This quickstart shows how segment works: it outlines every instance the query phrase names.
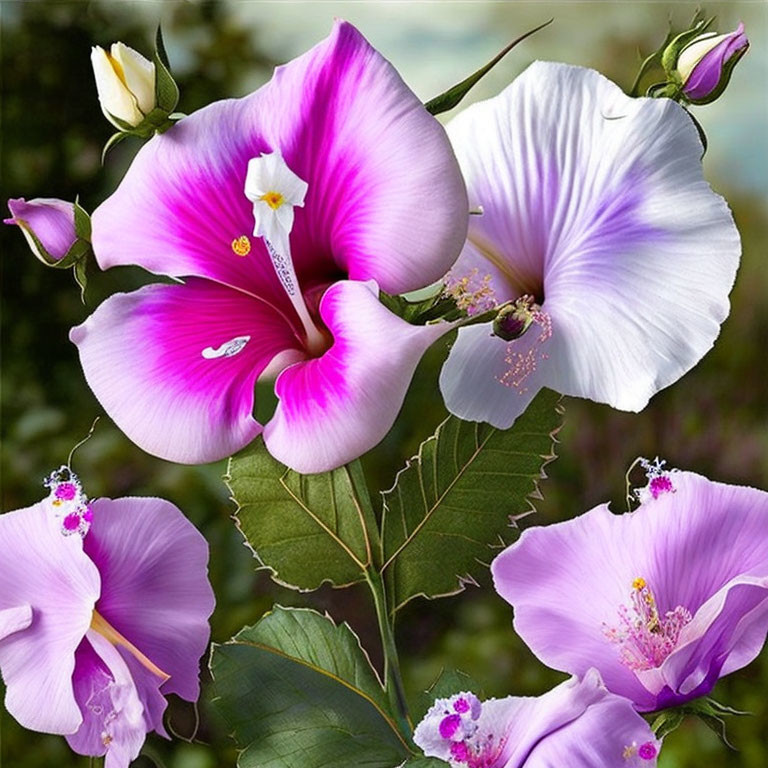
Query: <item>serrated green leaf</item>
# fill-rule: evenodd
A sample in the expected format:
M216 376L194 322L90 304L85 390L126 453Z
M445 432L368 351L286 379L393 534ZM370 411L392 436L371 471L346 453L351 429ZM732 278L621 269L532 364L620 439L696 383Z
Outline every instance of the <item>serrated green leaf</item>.
M238 745L243 750L237 763L240 768L336 768L347 765L369 768L392 768L402 763L410 754L389 713L383 689L356 636L346 624L336 626L330 619L311 610L276 607L275 611L262 618L255 626L245 628L228 643L213 646L210 665L214 690L213 704L227 722Z
M337 588L361 581L365 570L374 564L376 527L375 520L359 461L329 472L315 475L302 475L287 468L268 454L262 439L258 439L230 460L225 480L238 507L235 515L238 526L259 562L272 571L273 578L281 584L301 590L314 590L327 581Z
M489 62L471 75L456 85L425 103L425 107L430 114L437 115L456 107L473 86L511 51L518 44L530 36L552 23L553 18L520 36L507 46Z
M509 430L498 430L486 424L470 423L451 416L439 426L436 434L423 443L419 452L398 475L393 488L382 494L384 507L382 525L383 571L392 610L396 610L416 596L439 597L457 593L485 569L494 554L492 548L505 545L512 518L528 512L537 493L544 466L554 458L554 435L561 426L562 409L558 406L559 394L543 389Z

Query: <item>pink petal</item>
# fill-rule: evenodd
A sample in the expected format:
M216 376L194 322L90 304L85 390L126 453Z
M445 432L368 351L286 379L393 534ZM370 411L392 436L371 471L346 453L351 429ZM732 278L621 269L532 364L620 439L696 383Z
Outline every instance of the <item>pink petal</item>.
M338 21L329 37L304 55L277 70L272 81L249 97L215 103L188 117L142 148L118 189L93 215L93 243L101 267L136 263L160 274L207 277L278 301L281 291L260 241L254 241L247 257L233 255L231 241L253 231L252 206L243 193L248 160L263 152L280 151L291 170L310 185L304 208L297 209L291 247L302 287L335 281L343 269L354 279L376 279L388 293L420 288L444 275L458 254L466 233L468 205L463 180L444 131L392 68L351 25Z
M143 707L129 670L118 649L96 632L90 630L77 651L77 663L74 675L74 691L83 716L82 724L76 733L67 736L68 745L79 754L91 756L106 755L105 768L128 768L131 761L137 757L145 740L147 729L144 722Z
M6 685L5 709L24 727L38 731L61 734L74 732L82 720L73 692L72 675L75 665L75 651L89 627L94 605L101 589L98 570L83 552L80 536L63 536L50 502L45 500L28 508L0 515L0 606L0 670ZM26 621L32 608L31 622Z
M99 499L93 503L93 523L84 543L85 551L97 566L102 577L102 594L95 609L143 654L171 677L162 687L163 693L175 693L192 702L199 694L199 660L207 645L210 633L208 619L216 603L207 576L208 546L204 538L174 505L162 499L148 498L124 498L115 500ZM158 687L155 679L133 675L142 696L147 700L153 696L152 687Z
M273 417L265 427L264 436L268 450L279 460L301 473L322 472L351 461L378 443L391 427L401 406L416 365L430 344L451 328L445 323L423 326L410 325L387 310L379 301L375 284L343 281L328 288L320 307L321 316L334 337L333 346L320 358L298 363L284 370L277 379L275 389L280 401Z
M289 325L276 309L255 298L205 280L191 278L183 285L151 285L129 294L115 294L104 302L83 324L71 330L70 338L78 347L86 379L105 410L128 437L147 452L180 463L201 463L218 460L240 449L261 432L261 426L252 418L255 379L279 351L300 346ZM221 345L246 336L251 337L238 353L211 358L203 357L204 349L221 350Z

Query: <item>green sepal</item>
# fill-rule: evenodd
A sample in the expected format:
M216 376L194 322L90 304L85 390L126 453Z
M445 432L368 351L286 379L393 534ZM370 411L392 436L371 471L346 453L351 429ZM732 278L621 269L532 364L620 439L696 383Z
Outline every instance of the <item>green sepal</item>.
M111 136L102 149L101 160L102 165L104 164L107 152L130 135L129 133L122 131L118 131Z
M74 207L74 211L75 231L78 238L90 242L91 238L91 221L90 216L84 208L79 203L79 196L75 198Z
M699 719L716 734L723 744L731 749L735 749L727 737L725 718L735 716L747 716L753 713L736 709L723 704L711 698L707 697L694 700L681 706L662 711L658 714L651 727L657 737L661 739L679 727L687 715L693 716Z
M699 10L692 21L693 26L689 29L675 36L668 44L664 50L661 57L661 64L668 77L672 75L676 70L679 57L683 49L697 37L705 32L715 19L715 16L705 19Z
M546 22L527 32L513 41L507 46L489 62L465 79L444 92L425 103L425 107L430 114L437 115L445 112L457 106L474 85L505 57L507 53L525 39L552 23L554 19L550 19Z
M160 25L156 33L156 49L153 59L155 66L155 88L156 106L164 112L166 117L175 110L179 100L179 89L171 74Z

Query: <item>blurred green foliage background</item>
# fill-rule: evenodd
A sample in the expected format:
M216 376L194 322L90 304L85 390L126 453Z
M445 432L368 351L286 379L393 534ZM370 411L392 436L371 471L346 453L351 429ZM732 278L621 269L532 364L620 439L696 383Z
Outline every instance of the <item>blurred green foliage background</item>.
M120 144L101 167L99 151L111 132L98 107L89 61L90 46L120 40L149 54L156 22L162 20L169 53L182 93L180 108L188 113L218 98L243 95L269 78L272 66L293 57L327 34L334 16L349 18L397 66L422 99L429 98L480 66L510 39L552 16L556 22L510 55L472 95L472 100L496 93L535 57L593 66L627 88L638 65L638 49L647 54L664 39L668 17L683 26L696 8L688 2L345 3L341 2L49 2L2 0L2 196L76 198L90 211L113 190L140 144L132 139ZM655 399L641 415L623 414L589 402L568 400L557 461L549 466L538 513L522 523L543 523L570 517L608 499L621 506L625 470L637 455L665 457L673 466L692 469L719 480L768 488L768 364L768 272L765 253L768 188L768 4L732 1L707 5L725 32L743 18L754 47L737 69L730 89L719 103L696 110L711 142L705 165L714 187L728 198L743 236L743 262L732 297L732 312L714 349L697 368ZM41 477L65 461L71 446L85 434L100 408L84 381L67 332L114 290L129 290L151 279L139 271L123 268L93 277L84 307L69 273L45 269L29 254L19 232L3 226L2 238L2 447L0 457L3 511L26 506L42 498ZM259 571L229 518L233 508L221 479L225 463L201 467L179 467L143 454L103 417L93 438L76 454L75 466L91 496L158 495L177 503L203 532L211 545L211 576L219 603L212 621L214 641L222 642L276 603L313 606L353 625L377 665L380 660L374 616L366 594L355 589L300 595L278 587ZM398 633L407 685L413 694L428 687L443 667L463 669L482 683L486 695L539 694L563 677L541 665L513 634L510 609L484 584L446 601L413 601L400 615ZM704 726L689 721L667 740L660 765L664 768L712 766L768 767L768 650L751 666L719 683L716 698L754 715L730 723L729 735L739 752L729 752ZM448 342L441 341L422 362L402 414L387 439L364 459L373 491L389 487L397 470L445 415L435 382ZM136 767L209 768L234 765L236 754L221 725L205 705L205 694L199 712L186 702L172 701L169 727L181 737L171 743L151 736ZM89 760L71 754L62 738L25 732L3 711L0 724L0 764L21 768L87 766Z

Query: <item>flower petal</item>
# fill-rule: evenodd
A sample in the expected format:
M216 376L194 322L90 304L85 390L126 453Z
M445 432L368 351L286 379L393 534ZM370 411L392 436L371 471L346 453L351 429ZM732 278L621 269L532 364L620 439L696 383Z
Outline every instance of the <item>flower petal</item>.
M280 401L273 417L264 428L266 446L272 455L295 470L304 473L322 472L349 462L377 444L391 427L401 406L414 371L421 357L430 344L451 328L445 323L422 326L410 325L386 309L379 301L375 283L344 281L331 285L321 301L320 314L335 339L330 349L320 358L298 363L284 370L276 381L275 390Z
M561 768L566 765L570 768L654 768L662 744L655 737L648 724L634 709L630 700L609 693L603 689L602 695L595 698L580 715L536 744L524 763L525 768Z
M684 702L704 679L711 688L718 677L751 661L763 645L768 627L768 614L763 608L768 567L768 494L754 489L715 483L693 473L675 472L669 475L675 489L643 504L632 514L613 515L605 504L564 523L527 529L516 543L495 558L492 567L496 591L515 607L515 630L546 665L574 674L583 674L590 666L598 669L609 689L632 700L642 711ZM632 581L642 577L652 589L661 615L681 605L693 614L693 621L683 629L677 647L660 668L635 673L621 663L618 651L604 636L604 626L616 626L619 606L629 603Z
M98 633L90 630L77 651L77 663L73 678L75 694L83 716L82 724L76 733L67 736L67 742L76 753L89 756L106 756L105 768L128 768L130 762L138 756L145 739L147 730L144 723L143 708L129 670L119 651Z
M0 637L0 667L6 687L5 709L25 728L50 733L73 733L78 727L82 719L72 689L72 675L75 665L75 651L89 627L94 604L100 593L99 572L83 551L80 537L62 535L49 500L45 500L28 508L0 515L0 547L4 554L0 561L0 615L3 625ZM27 620L31 609L31 622Z
M207 576L208 546L204 538L174 505L162 499L146 498L113 499L99 499L93 502L93 522L84 544L86 552L97 566L102 578L102 593L96 607L100 615L152 662L171 677L162 687L163 693L175 693L192 702L199 694L199 659L205 650L210 634L208 619L214 608L214 597ZM135 681L146 700L151 696L151 684L144 686L140 678Z
M252 417L255 380L277 353L300 346L287 321L275 309L254 298L211 282L192 278L183 285L151 285L129 294L116 294L109 298L81 325L71 330L70 339L78 346L85 377L105 410L127 436L144 450L165 459L183 463L202 463L220 459L242 448L260 433L261 427Z
M535 323L521 338L508 342L494 335L491 324L482 324L459 329L458 336L440 373L440 389L449 411L467 421L486 421L499 429L509 428L551 376L550 359L556 339Z
M469 240L476 248L458 260L452 274L477 266L477 249L495 269L506 274L506 292L493 280L500 300L527 293L537 296L552 319L555 338L545 384L561 393L590 398L624 410L641 410L653 394L677 380L710 349L729 310L728 295L734 280L740 253L739 237L726 203L703 180L700 142L690 117L669 99L632 99L595 71L537 61L496 98L469 107L450 123L448 130L467 181L471 204L482 204L484 215L471 217ZM484 418L493 420L490 405Z
M376 279L387 292L397 293L421 287L441 277L455 260L465 236L468 206L463 180L443 128L426 110L393 69L350 24L338 21L329 37L304 55L277 70L271 82L247 98L217 102L188 117L141 149L118 189L93 215L93 244L101 267L134 263L161 274L205 277L277 300L281 291L261 240L244 259L232 253L231 242L253 231L252 205L243 193L248 161L262 153L280 151L290 169L309 185L304 209L297 210L292 240L293 256L300 282L331 283L343 269L354 279Z

